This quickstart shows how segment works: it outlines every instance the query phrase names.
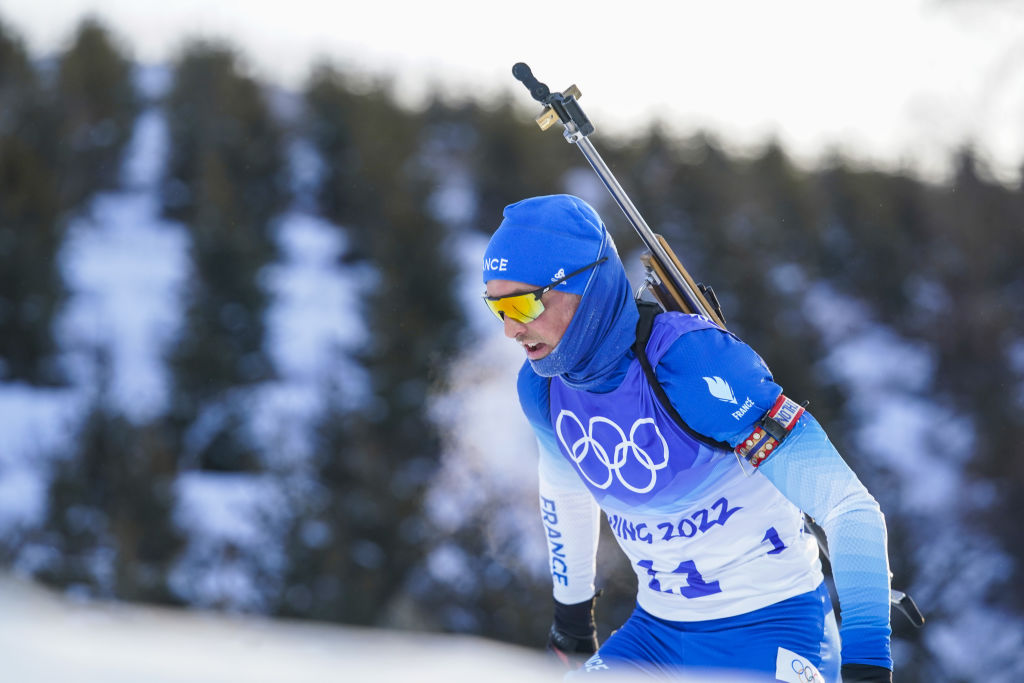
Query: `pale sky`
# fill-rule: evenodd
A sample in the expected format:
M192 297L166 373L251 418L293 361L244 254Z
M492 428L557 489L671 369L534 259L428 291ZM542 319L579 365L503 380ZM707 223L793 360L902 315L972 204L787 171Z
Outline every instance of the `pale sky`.
M301 84L315 58L329 58L339 66L376 74L393 74L404 96L413 103L428 83L441 83L458 94L513 91L532 116L530 95L510 76L513 62L526 61L540 80L557 90L576 82L583 92L582 106L598 128L593 140L600 150L601 133L619 134L641 129L655 115L680 133L710 130L735 149L748 149L775 135L794 156L810 164L835 147L864 162L891 168L906 164L931 177L941 177L953 148L971 141L997 177L1015 183L1024 160L1024 2L1013 0L814 0L595 1L571 3L488 3L477 0L318 2L311 0L163 0L0 0L0 18L13 26L36 55L64 45L81 17L91 12L121 37L138 61L167 61L187 37L221 38L238 47L259 77L293 86Z

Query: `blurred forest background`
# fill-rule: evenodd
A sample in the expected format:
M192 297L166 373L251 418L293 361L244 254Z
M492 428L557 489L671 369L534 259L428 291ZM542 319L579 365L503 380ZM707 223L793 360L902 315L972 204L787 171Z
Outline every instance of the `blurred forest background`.
M194 40L165 68L140 67L123 41L93 19L82 24L60 55L29 55L15 30L0 17L0 397L5 414L0 419L0 564L75 595L393 628L470 633L533 647L542 647L551 613L540 520L510 518L537 505L530 490L452 476L461 456L438 409L459 390L459 356L485 345L473 311L482 241L498 223L504 205L530 195L577 191L597 204L628 261L638 242L623 219L590 183L583 158L555 134L537 130L527 92L503 101L453 101L440 95L416 111L398 106L388 83L357 78L333 63L314 66L302 92L282 92L260 81L230 44ZM732 329L761 353L789 395L804 398L887 513L894 584L912 593L930 621L922 631L893 616L898 681L971 680L980 660L991 680L1021 680L1024 545L1018 522L1024 509L1024 276L1024 186L995 182L970 147L958 152L946 182L859 166L837 155L817 168L798 167L777 143L740 155L701 131L680 139L654 125L626 140L600 136L594 141L648 221L671 242L691 271L715 285ZM134 268L155 273L179 257L176 328L153 348L167 396L144 407L117 400L119 340L103 336L117 321L82 317L74 257L119 202L137 201L145 172L156 207ZM290 244L283 231L300 216L319 229L326 271L342 275L347 296L308 292L311 320L340 319L339 344L296 384L293 357L304 354L304 331L274 318ZM635 580L607 541L598 618L603 638L629 614ZM45 437L12 440L32 408L58 415ZM128 149L149 131L163 131L164 153L131 162ZM499 442L526 428L510 401L488 436ZM528 450L517 467L533 468Z

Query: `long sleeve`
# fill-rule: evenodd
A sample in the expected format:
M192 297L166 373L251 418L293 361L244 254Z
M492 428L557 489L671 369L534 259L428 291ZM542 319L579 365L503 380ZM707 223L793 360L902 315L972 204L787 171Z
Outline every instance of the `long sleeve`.
M783 446L758 469L768 478L788 499L813 518L824 529L828 539L833 576L841 610L842 661L892 668L890 648L890 579L885 522L878 504L842 458L815 419L806 413Z
M517 388L521 406L537 438L539 457L538 467L540 512L547 543L554 598L564 604L575 604L591 598L595 593L596 557L600 526L600 509L574 469L559 453L555 433L547 416L549 405L548 381L531 371L527 363L520 372Z
M600 511L592 496L566 462L556 453L552 453L539 441L540 456L539 469L539 493L541 517L547 539L554 598L564 604L574 604L590 599L595 593L596 557L599 535Z

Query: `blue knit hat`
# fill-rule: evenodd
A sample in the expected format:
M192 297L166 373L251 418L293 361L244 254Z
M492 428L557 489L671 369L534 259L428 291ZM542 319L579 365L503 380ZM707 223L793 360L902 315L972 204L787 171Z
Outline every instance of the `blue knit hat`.
M531 198L507 206L504 211L504 219L492 237L485 252L483 267L483 283L496 279L511 280L541 287L597 260L606 236L606 230L596 211L584 201L571 195L551 195ZM585 272L558 285L557 290L578 294L583 294L591 273Z

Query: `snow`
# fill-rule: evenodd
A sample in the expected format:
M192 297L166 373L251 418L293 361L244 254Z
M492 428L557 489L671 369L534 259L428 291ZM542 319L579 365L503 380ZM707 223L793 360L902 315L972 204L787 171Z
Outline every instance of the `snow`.
M428 208L435 219L447 225L462 226L468 225L477 213L477 207L475 189L467 169L456 167L445 172L443 185L433 194Z
M857 443L862 451L881 464L897 472L901 483L901 504L906 511L939 514L949 501L962 495L964 467L973 449L973 424L951 408L944 408L931 394L934 382L934 363L927 348L900 338L890 330L862 322L861 329L833 342L831 352L823 362L830 375L844 384L850 398L850 407L857 419Z
M453 525L465 520L472 509L491 506L495 497L508 500L518 509L529 508L531 519L537 511L536 443L519 406L515 390L517 371L523 360L521 348L503 338L489 337L474 344L474 350L462 356L449 375L449 392L435 399L430 412L441 429L445 444L443 466L429 507L438 520ZM492 318L491 324L501 329Z
M625 217L618 214L619 210L612 197L592 168L580 166L571 169L567 172L563 181L565 185L565 192L579 197L594 207L607 224L612 218L625 221ZM626 245L617 245L619 249L623 249Z
M369 392L369 380L364 370L350 359L353 351L368 343L361 302L368 288L373 286L375 273L365 265L340 265L348 243L343 229L309 212L310 192L322 167L308 144L296 140L289 148L293 185L297 193L295 205L276 220L275 235L281 253L278 261L265 267L259 277L272 296L266 315L266 346L279 375L275 380L230 391L218 401L209 401L185 435L185 458L204 449L238 415L245 415L241 436L260 450L266 474L233 474L190 471L178 476L175 519L187 538L187 549L172 574L172 586L178 595L194 605L249 612L266 611L266 598L285 565L281 538L290 519L289 475L301 470L312 451L311 432L328 394L343 408L358 406ZM365 549L361 556L369 559L373 554Z
M941 622L930 624L926 636L934 651L944 653L943 662L947 669L950 680L978 680L979 658L984 660L987 680L1018 681L1024 679L1024 661L1018 656L1024 646L1024 629L1007 626L1019 622L1019 616L1000 610L985 611L966 609L955 622ZM970 634L970 644L965 643L964 633ZM979 657L980 653L986 653L983 657Z
M416 155L416 162L438 179L438 184L428 201L427 209L435 220L456 229L468 228L478 212L476 187L466 158L473 153L473 148L478 142L479 134L470 125L445 123L433 125Z
M191 471L179 475L176 485L175 523L185 532L188 547L172 572L171 584L176 593L191 605L241 611L259 611L264 610L269 578L278 574L283 562L278 535L282 530L274 523L288 507L280 482L268 475L261 475Z
M166 94L171 84L172 75L170 69L162 64L143 64L137 66L133 75L136 87L142 96L150 101L154 101Z
M534 653L475 639L405 636L376 631L236 618L204 613L190 613L114 604L72 604L32 587L7 580L0 581L0 654L3 658L5 678L30 683L72 680L87 683L183 682L204 683L292 681L369 680L476 681L486 668L488 680L501 680L489 672L517 672L505 680L558 680L556 670Z
M368 343L368 338L361 316L361 301L366 292L367 268L338 266L347 244L344 235L338 227L308 213L293 211L283 216L276 231L282 254L281 261L268 267L263 277L275 296L267 316L268 328L267 345L280 372L286 377L307 382L321 375L332 363L338 350L352 350ZM337 373L349 377L359 372L357 367L350 365Z
M455 241L456 262L463 265L459 275L458 291L469 329L457 360L449 367L446 392L434 396L428 409L443 438L442 469L433 481L425 511L442 531L454 532L469 520L481 520L486 540L496 558L507 552L517 555L524 565L544 571L546 549L538 517L536 441L519 405L515 389L518 371L524 359L521 347L504 337L502 326L480 300L483 289L479 268L487 238L471 232ZM441 548L428 565L436 578L457 577L452 550Z
M881 467L898 473L899 503L906 513L941 515L950 501L964 495L964 469L974 446L974 427L968 419L944 404L936 389L935 361L930 350L921 343L902 338L894 331L872 320L867 306L822 282L805 287L803 311L822 336L830 351L822 363L822 372L843 387L856 424L856 443L858 450ZM786 273L790 282L800 282L802 278L789 267Z
M41 522L46 510L46 488L48 484L50 459L64 455L82 417L84 406L81 395L74 391L62 389L42 389L19 384L0 384L0 538L13 539L19 529L31 528Z
M78 603L57 597L35 586L0 576L0 651L5 679L25 683L72 681L79 683L234 683L241 680L250 683L321 683L325 681L374 682L473 683L484 680L496 683L527 681L558 683L565 672L546 654L473 637L415 634L199 612L140 607L114 603ZM754 678L720 673L680 677L680 683L750 683ZM603 677L610 681L636 681L630 677Z
M71 222L60 256L61 267L71 295L58 324L58 336L67 369L77 387L94 387L107 383L113 407L139 423L153 418L165 412L169 382L163 358L168 342L176 336L182 317L179 292L188 274L188 238L182 225L161 219L156 185L167 143L166 120L152 108L140 115L127 155L126 169L135 174L131 185L124 192L103 193L94 199L88 211ZM98 367L98 357L106 354L110 367Z
M265 541L264 533L259 524L261 509L282 504L271 481L262 476L202 472L195 471L182 474L177 481L176 492L180 501L177 522L202 536L227 541L240 546Z
M124 187L137 190L143 193L154 190L161 179L169 141L166 121L159 109L151 106L143 110L135 126L129 148L125 155L120 176L120 182Z
M290 141L288 145L288 160L291 183L291 189L297 205L306 211L315 208L315 194L325 170L324 164L314 146L307 140L303 138L297 138Z

